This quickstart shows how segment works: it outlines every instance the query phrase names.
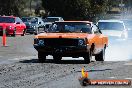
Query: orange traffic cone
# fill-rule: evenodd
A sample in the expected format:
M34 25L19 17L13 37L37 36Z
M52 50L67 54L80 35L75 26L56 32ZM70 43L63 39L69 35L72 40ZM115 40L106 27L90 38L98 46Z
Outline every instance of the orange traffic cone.
M83 66L81 73L82 73L82 77L88 78L88 72L86 72L85 73L84 68Z
M91 82L89 78L88 77L88 72L85 72L84 70L84 66L81 71L82 75L83 76L79 78L79 81L82 86L86 86L91 84Z
M5 48L7 46L6 41L6 27L4 23L3 26L3 30L2 43Z

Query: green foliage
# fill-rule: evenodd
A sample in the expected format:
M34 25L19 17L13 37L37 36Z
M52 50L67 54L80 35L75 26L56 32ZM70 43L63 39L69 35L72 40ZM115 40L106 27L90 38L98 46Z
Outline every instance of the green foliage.
M69 18L71 19L75 19L73 18L79 19L83 17L85 17L89 14L89 10L90 6L89 0L42 0L42 4L45 9L48 14L49 12L49 15L54 16L61 16L67 19Z
M83 20L88 19L93 17L94 15L99 14L105 11L107 1L106 3L106 0L42 0L42 5L45 9L47 13L51 16L61 16L65 18L66 19L76 19Z
M12 15L21 16L21 15L23 12L24 7L27 0L0 0L0 15Z

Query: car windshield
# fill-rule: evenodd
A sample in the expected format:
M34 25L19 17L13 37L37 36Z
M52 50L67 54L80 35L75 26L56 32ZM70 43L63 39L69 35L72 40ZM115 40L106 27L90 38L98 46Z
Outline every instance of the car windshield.
M123 30L124 28L123 23L117 22L99 22L98 25L99 29L104 30Z
M25 17L21 19L23 20L21 21L26 22L28 22L33 18L29 17Z
M31 21L29 22L37 24L38 23L38 19L37 18L33 18L29 20Z
M15 23L15 18L7 17L0 17L0 23Z
M25 18L22 18L23 23L24 22L27 22L36 23L34 24L38 23L38 19L33 17L29 17Z
M59 18L45 18L44 22L52 22L59 21Z
M91 28L90 24L85 23L71 22L57 22L55 23L54 23L50 29L50 32L54 32L67 33L67 32L70 33L74 33L74 32L78 33L82 32L83 33L93 33L91 32Z

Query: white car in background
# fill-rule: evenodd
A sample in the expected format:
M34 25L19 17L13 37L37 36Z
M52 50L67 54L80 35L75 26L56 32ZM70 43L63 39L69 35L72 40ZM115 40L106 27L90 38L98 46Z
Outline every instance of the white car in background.
M127 30L123 21L119 20L99 20L97 23L97 24L99 28L102 32L104 34L110 37L114 37L126 39L128 37Z

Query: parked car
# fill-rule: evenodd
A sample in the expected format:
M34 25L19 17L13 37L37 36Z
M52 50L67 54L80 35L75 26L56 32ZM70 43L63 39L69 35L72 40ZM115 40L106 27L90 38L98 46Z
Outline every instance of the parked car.
M23 17L21 18L26 25L27 31L27 33L34 34L32 33L37 34L41 31L44 31L44 23L42 19L43 18L37 17ZM41 29L41 30L40 31L40 29Z
M61 17L45 17L47 18L43 19L45 26L45 31L48 31L50 27L52 24L53 23L56 21L63 21L65 20Z
M38 59L40 62L44 62L46 60L46 56L49 55L53 55L54 60L57 62L61 60L63 56L64 57L84 57L84 59L88 64L94 54L96 60L99 61L104 61L105 57L105 50L108 45L108 37L103 35L99 30L98 27L91 22L87 21L62 21L60 22L55 22L52 24L50 32L46 33L42 33L35 36L34 43L34 47L38 52Z
M0 32L2 35L3 31L3 27L5 24L6 28L6 34L9 35L13 36L18 35L24 36L26 31L26 26L19 17L11 16L0 16Z
M102 32L104 34L108 35L109 37L113 37L126 39L128 37L127 30L127 29L123 21L119 20L99 20L97 24L99 28Z

